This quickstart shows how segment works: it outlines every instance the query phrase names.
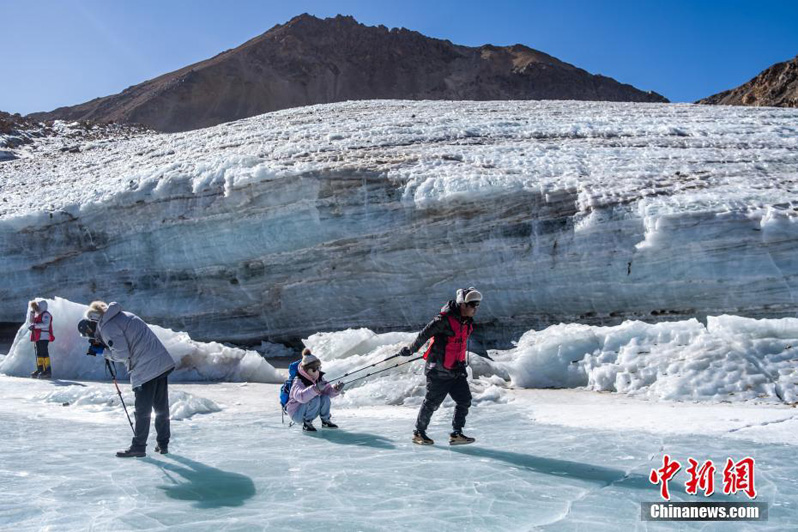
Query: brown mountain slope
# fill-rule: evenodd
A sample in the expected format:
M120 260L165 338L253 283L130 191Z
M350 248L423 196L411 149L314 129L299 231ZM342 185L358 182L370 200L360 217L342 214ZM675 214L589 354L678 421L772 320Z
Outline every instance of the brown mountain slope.
M95 120L141 123L160 131L181 131L205 127L281 109L313 104L366 99L500 100L513 99L560 99L659 102L667 102L665 98L653 92L645 92L607 77L591 74L548 55L521 45L502 47L487 45L476 48L455 45L448 41L429 38L414 31L365 26L348 17L321 19L304 14L276 27L238 47L211 58L129 88L121 93L45 113L35 113L29 116L39 119Z
M776 64L765 70L748 82L734 89L716 94L696 102L700 104L731 105L788 107L798 107L798 55L792 60Z

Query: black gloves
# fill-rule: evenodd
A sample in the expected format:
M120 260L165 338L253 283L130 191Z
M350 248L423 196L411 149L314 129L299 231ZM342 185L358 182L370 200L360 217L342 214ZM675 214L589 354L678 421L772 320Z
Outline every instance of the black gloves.
M410 347L403 347L398 354L401 356L405 357L409 357L413 354L409 348Z

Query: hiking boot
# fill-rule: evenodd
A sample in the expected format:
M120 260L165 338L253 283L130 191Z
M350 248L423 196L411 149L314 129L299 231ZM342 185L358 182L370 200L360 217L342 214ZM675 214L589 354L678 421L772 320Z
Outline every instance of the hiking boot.
M338 425L329 420L327 421L322 420L322 427L324 428L335 429L339 428Z
M37 377L40 379L47 379L51 378L51 371L52 370L48 369L44 371Z
M168 454L168 445L164 445L158 444L154 449L155 452L161 454Z
M426 435L424 431L415 430L413 434L413 438L412 439L413 443L421 445L433 445L434 441Z
M305 421L303 424L302 430L306 432L316 432L317 430L313 425L311 422Z
M473 443L475 442L475 438L465 436L461 431L455 431L450 434L449 441L450 445L460 445Z
M120 451L116 453L117 457L125 458L132 457L145 457L146 455L145 450L135 450L131 448L124 451Z
M37 369L37 370L31 373L30 376L32 378L38 378L39 376L42 372L40 369Z

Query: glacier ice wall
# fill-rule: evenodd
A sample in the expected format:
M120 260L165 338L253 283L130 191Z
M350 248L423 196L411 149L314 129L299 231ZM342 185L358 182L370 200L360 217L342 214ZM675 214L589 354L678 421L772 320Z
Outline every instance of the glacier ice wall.
M568 102L424 102L372 101L316 106L278 112L194 132L82 140L69 137L70 125L61 123L67 140L45 139L20 159L0 164L0 245L3 280L0 290L0 321L21 322L27 300L35 294L87 302L93 299L116 300L149 321L188 332L195 338L257 343L261 339L300 339L317 331L364 327L377 331L419 329L460 286L477 285L486 296L478 317L485 339L510 339L529 329L563 321L606 326L628 319L680 319L725 313L753 317L795 316L798 230L798 111L788 109Z

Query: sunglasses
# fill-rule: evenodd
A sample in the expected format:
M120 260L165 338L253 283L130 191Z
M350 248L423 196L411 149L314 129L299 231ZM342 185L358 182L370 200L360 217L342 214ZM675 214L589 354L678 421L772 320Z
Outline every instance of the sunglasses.
M480 306L480 302L478 301L472 301L474 302L469 302L465 304L468 306L474 308L476 308Z

